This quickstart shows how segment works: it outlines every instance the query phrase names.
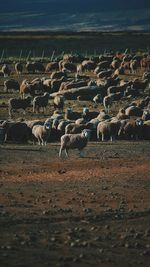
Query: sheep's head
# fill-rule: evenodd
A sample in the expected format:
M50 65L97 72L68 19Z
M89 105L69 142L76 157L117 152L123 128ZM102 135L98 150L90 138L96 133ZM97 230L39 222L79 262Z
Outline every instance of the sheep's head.
M83 114L86 115L89 113L89 108L85 107L83 109Z
M142 126L144 122L143 121L142 119L136 119L136 125L138 126Z
M52 124L52 128L57 129L59 122L60 121L56 118L57 119L54 119Z
M48 99L50 98L50 94L46 92L45 92L43 96Z
M90 129L84 129L82 132L82 136L86 137L88 140L90 139L91 131Z
M47 130L50 130L51 129L51 125L52 125L51 121L45 121L44 125Z

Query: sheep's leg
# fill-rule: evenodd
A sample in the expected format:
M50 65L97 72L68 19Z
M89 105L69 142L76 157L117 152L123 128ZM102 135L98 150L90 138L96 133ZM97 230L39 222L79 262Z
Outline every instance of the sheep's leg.
M9 115L11 118L12 113L11 115L11 109L9 107Z
M47 145L47 141L45 141L44 143L45 147Z
M102 134L102 142L105 141L105 137L103 133Z
M85 155L83 150L80 150L80 156L82 159Z
M111 142L115 141L115 136L111 136L110 138Z
M42 142L40 138L38 138L38 144L41 145L42 145Z
M62 153L62 148L60 147L59 156L61 159Z
M65 151L66 157L68 157L68 150L66 148Z

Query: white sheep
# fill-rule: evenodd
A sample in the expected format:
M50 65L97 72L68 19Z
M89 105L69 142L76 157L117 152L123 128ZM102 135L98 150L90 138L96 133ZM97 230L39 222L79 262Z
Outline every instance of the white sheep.
M112 107L113 100L113 96L114 95L110 94L106 96L105 96L103 100L103 104L105 109L105 112L109 113L110 109L111 105Z
M49 137L50 136L51 128L52 124L51 121L45 121L44 125L37 125L33 126L32 131L33 136L38 140L39 145L46 145Z
M83 149L85 148L90 138L90 136L91 130L87 129L85 129L79 134L65 134L62 136L61 137L61 145L59 153L59 157L63 156L62 155L62 151L65 150L66 155L68 158L68 150L71 149L78 149L80 153L80 157L84 157Z

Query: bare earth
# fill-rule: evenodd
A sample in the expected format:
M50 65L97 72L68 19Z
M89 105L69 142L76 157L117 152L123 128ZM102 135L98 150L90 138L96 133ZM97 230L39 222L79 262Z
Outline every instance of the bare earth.
M149 266L150 258L150 156L150 142L145 141L138 142L118 141L112 144L108 142L100 143L89 143L86 149L86 158L78 158L78 151L70 151L70 159L58 159L59 143L49 144L45 147L26 145L6 144L0 146L0 252L0 267L39 267L46 266L50 267L99 266Z

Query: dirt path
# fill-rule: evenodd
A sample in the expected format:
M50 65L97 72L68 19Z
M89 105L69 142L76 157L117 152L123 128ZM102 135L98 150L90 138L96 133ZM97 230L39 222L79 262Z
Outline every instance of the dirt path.
M0 252L0 262L3 267L30 267L34 266L38 267L45 266L53 267L58 266L70 267L79 266L149 266L150 254L150 162L150 142L118 142L112 145L108 142L103 144L99 143L90 143L86 149L86 155L85 159L79 159L77 151L71 151L69 159L58 159L59 144L50 144L45 148L34 147L30 145L14 145L8 144L0 147Z

